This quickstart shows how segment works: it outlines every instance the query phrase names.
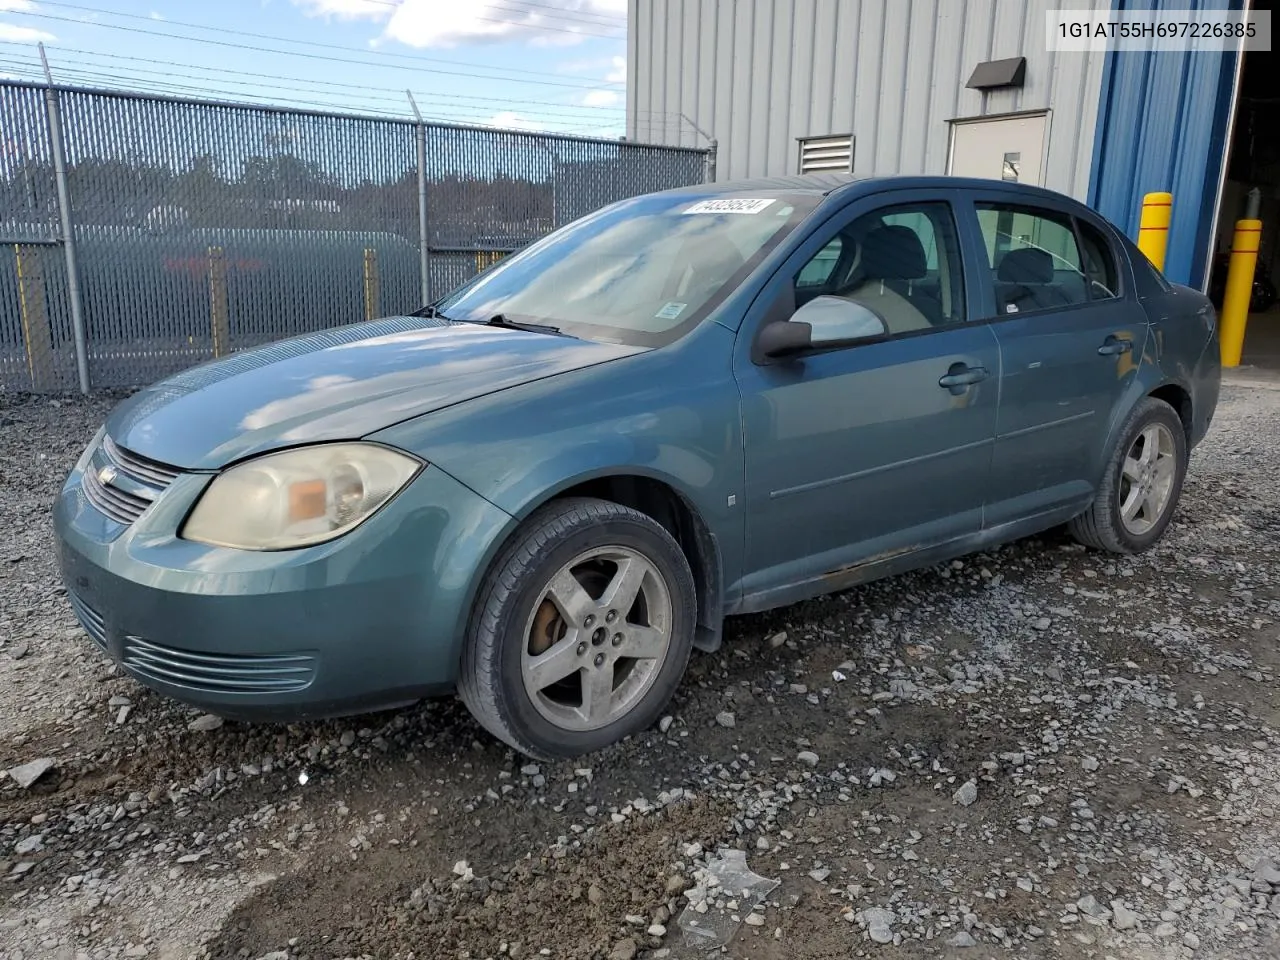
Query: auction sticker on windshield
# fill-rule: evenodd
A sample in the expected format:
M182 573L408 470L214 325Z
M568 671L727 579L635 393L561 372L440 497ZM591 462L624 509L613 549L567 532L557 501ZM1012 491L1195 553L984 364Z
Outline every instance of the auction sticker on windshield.
M720 213L759 214L775 201L770 199L723 198L701 201L684 210L683 214L711 214Z

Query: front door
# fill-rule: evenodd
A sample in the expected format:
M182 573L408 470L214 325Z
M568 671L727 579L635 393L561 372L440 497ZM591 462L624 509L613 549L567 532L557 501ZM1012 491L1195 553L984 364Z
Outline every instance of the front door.
M782 594L794 599L796 585L844 576L848 568L978 532L997 416L999 349L989 326L967 322L975 311L964 285L953 205L909 190L857 203L806 240L775 276L740 329L734 369L741 390L746 464L747 561L743 589L747 609L770 605L760 598ZM764 362L752 356L756 333L766 321L787 319L797 307L818 296L848 298L883 318L888 334L874 340L784 361Z
M1048 203L1031 205L998 192L974 191L963 215L974 218L983 241L978 269L986 311L1002 352L1001 403L986 513L987 526L1088 504L1101 471L1109 428L1136 373L1147 333L1145 313L1120 278L1114 246L1100 228Z

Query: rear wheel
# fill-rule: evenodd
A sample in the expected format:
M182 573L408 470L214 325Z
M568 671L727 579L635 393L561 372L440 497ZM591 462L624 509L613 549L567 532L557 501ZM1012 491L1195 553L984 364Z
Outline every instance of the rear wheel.
M1184 481L1188 454L1186 437L1181 420L1170 405L1149 396L1137 405L1122 428L1105 470L1101 485L1090 508L1070 523L1072 535L1086 545L1116 553L1129 554L1146 550L1161 537L1172 518Z
M570 757L598 749L651 725L672 696L688 661L694 631L696 602L692 575L679 545L663 527L645 514L607 501L579 498L553 502L530 518L500 555L481 588L465 647L458 691L475 717L490 732L523 753L541 758Z

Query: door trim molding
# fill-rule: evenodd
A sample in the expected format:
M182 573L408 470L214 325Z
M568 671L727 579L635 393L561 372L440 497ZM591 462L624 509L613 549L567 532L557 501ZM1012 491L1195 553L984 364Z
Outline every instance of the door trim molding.
M944 449L915 457L876 466L859 471L772 491L769 495L771 500L798 493L808 492L903 467L915 465L943 457L993 444L997 438L993 436L988 438Z
M996 440L1004 440L1028 435L1042 430L1049 429L1092 418L1096 415L1096 410L1091 409L1084 412L1066 417L1038 424L997 435Z

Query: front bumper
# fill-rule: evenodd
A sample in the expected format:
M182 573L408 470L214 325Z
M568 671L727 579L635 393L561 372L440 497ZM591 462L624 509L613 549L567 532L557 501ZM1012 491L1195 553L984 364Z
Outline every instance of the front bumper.
M92 641L136 679L155 690L222 716L254 720L295 720L382 709L450 690L455 682L461 642L475 586L494 547L515 521L433 465L369 520L336 541L297 550L260 552L225 549L178 539L175 533L212 476L183 473L132 525L113 521L86 499L80 467L71 473L55 505L54 518L62 576L74 610Z

